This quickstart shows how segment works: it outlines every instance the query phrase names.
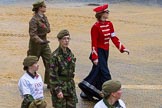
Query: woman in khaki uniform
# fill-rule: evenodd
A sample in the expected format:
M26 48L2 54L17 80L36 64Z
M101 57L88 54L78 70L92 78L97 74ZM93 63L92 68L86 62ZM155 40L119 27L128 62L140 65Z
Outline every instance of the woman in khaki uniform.
M51 32L50 31L50 25L47 18L44 13L46 12L46 6L44 2L44 0L39 0L33 4L33 8L32 11L34 12L34 16L32 18L29 23L29 36L30 34L29 46L28 55L38 56L37 57L39 58L41 55L45 68L45 75L44 84L45 82L48 86L46 87L49 88L49 61L51 53L51 51L48 43L50 42L47 39L47 33Z

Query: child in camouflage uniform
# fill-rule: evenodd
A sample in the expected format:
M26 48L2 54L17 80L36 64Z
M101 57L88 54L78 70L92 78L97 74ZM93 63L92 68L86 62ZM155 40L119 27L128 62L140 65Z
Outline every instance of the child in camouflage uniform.
M74 78L75 66L76 59L74 56L74 55L68 47L70 38L70 35L68 31L67 30L63 30L59 32L57 36L59 42L59 46L52 54L52 56L50 62L50 84L52 97L53 107L56 108L76 108L76 103L78 102L76 94Z

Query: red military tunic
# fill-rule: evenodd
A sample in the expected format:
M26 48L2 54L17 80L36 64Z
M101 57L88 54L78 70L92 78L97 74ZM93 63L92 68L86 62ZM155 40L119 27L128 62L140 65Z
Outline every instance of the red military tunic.
M112 41L115 45L120 51L122 54L124 49L125 49L124 44L123 46L116 35L115 36L113 25L111 21L99 21L97 22L93 25L93 26L91 30L91 38L92 48L92 52L91 59L94 60L98 59L98 55L97 51L98 53L97 49L100 48L104 49L105 50L109 50L109 40L111 39Z

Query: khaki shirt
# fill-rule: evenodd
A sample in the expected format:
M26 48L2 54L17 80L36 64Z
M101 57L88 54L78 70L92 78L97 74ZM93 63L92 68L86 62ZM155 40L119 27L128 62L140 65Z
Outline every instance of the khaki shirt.
M29 30L30 40L35 42L36 43L40 43L44 41L45 40L47 40L46 36L48 32L49 34L50 30L50 25L46 16L44 14L42 18L38 13L36 14L32 17L32 18L29 23Z

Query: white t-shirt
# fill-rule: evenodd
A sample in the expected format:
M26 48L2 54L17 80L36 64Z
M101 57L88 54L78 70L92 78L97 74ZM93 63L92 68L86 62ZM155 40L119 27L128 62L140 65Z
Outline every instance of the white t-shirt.
M94 108L108 108L103 101L103 99L101 100L95 104ZM120 99L118 100L121 107L115 107L118 108L126 108L126 106L124 102Z
M20 92L20 94L22 97L27 94L28 94L32 95L34 99L42 99L44 98L43 91L43 82L41 77L38 73L37 77L32 78L28 73L25 73L20 79L18 83L18 87Z

